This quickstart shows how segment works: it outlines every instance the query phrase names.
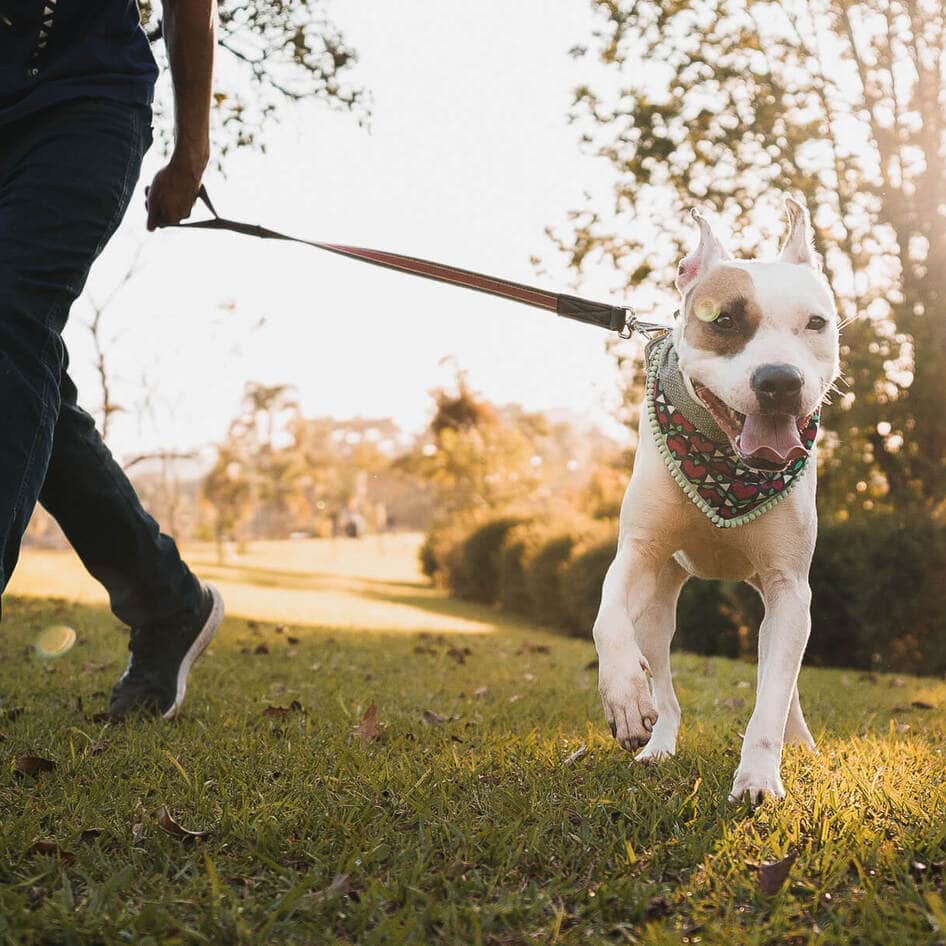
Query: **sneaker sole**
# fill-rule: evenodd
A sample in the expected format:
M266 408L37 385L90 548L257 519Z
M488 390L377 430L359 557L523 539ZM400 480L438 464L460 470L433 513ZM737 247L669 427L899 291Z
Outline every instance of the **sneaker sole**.
M207 584L206 587L213 599L213 604L210 614L199 634L185 655L180 665L177 680L176 698L171 707L161 715L167 720L173 720L180 709L186 694L188 676L194 664L212 640L224 618L224 603L220 592L212 585Z

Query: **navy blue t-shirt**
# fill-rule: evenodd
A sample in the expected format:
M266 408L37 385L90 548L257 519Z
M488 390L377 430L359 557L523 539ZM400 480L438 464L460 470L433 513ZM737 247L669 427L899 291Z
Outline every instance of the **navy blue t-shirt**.
M0 0L0 125L60 102L76 98L101 97L150 106L158 70L142 27L136 0Z

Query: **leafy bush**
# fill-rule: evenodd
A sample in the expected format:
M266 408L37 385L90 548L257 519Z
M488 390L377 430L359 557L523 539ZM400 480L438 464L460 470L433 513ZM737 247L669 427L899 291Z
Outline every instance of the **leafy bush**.
M566 607L566 597L563 593L563 574L577 540L574 534L566 532L554 536L544 543L532 559L526 574L526 582L531 606L529 616L539 623L560 628L565 623Z
M501 551L501 560L499 590L499 601L504 609L514 613L530 614L531 600L527 578L527 566L535 552L536 540L534 530L530 523L524 523L509 531Z
M677 628L673 643L675 648L711 656L739 657L743 646L739 630L742 624L741 616L730 596L732 586L720 582L691 579L682 590L677 610Z
M927 517L878 515L854 522L822 524L811 574L813 628L806 656L806 663L922 673L946 673L946 527ZM579 519L565 526L506 517L483 524L450 545L445 534L434 544L438 553L427 553L454 594L472 600L502 604L506 609L574 635L590 636L600 600L603 579L617 549L614 523L590 524ZM680 597L674 646L708 655L753 656L756 631L762 615L761 601L746 585L691 580Z
M507 535L511 529L520 524L521 520L516 518L502 518L490 521L478 527L462 542L451 549L446 558L447 572L446 580L451 593L462 599L491 604L499 600L502 549Z
M813 597L813 628L806 655L809 663L922 673L946 673L946 527L925 516L878 515L855 522L822 525L811 574Z
M589 544L579 549L569 563L563 577L564 595L566 614L565 629L574 636L590 636L600 602L603 581L617 548L616 530L612 537Z

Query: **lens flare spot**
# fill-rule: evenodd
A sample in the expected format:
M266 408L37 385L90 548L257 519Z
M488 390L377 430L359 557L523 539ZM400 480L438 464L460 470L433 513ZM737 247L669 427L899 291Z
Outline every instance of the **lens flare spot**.
M75 644L77 636L75 630L65 625L55 625L47 628L40 632L35 641L34 646L36 652L41 658L50 659L60 657L66 654Z
M694 313L699 320L706 322L713 322L720 316L720 308L717 302L712 299L704 298L697 302L694 308Z

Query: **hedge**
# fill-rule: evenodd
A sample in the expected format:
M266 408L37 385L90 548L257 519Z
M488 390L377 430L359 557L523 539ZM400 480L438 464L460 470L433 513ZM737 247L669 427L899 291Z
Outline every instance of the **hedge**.
M879 515L852 522L822 524L811 574L813 628L806 655L806 663L919 673L946 673L946 527L919 513L910 517ZM455 596L496 605L569 634L589 637L600 599L602 581L616 549L616 525L575 521L566 527L505 517L481 525L459 538L428 541L422 551L425 573L440 577ZM753 657L762 609L758 595L745 585L691 580L684 589L678 608L675 646L702 654Z

